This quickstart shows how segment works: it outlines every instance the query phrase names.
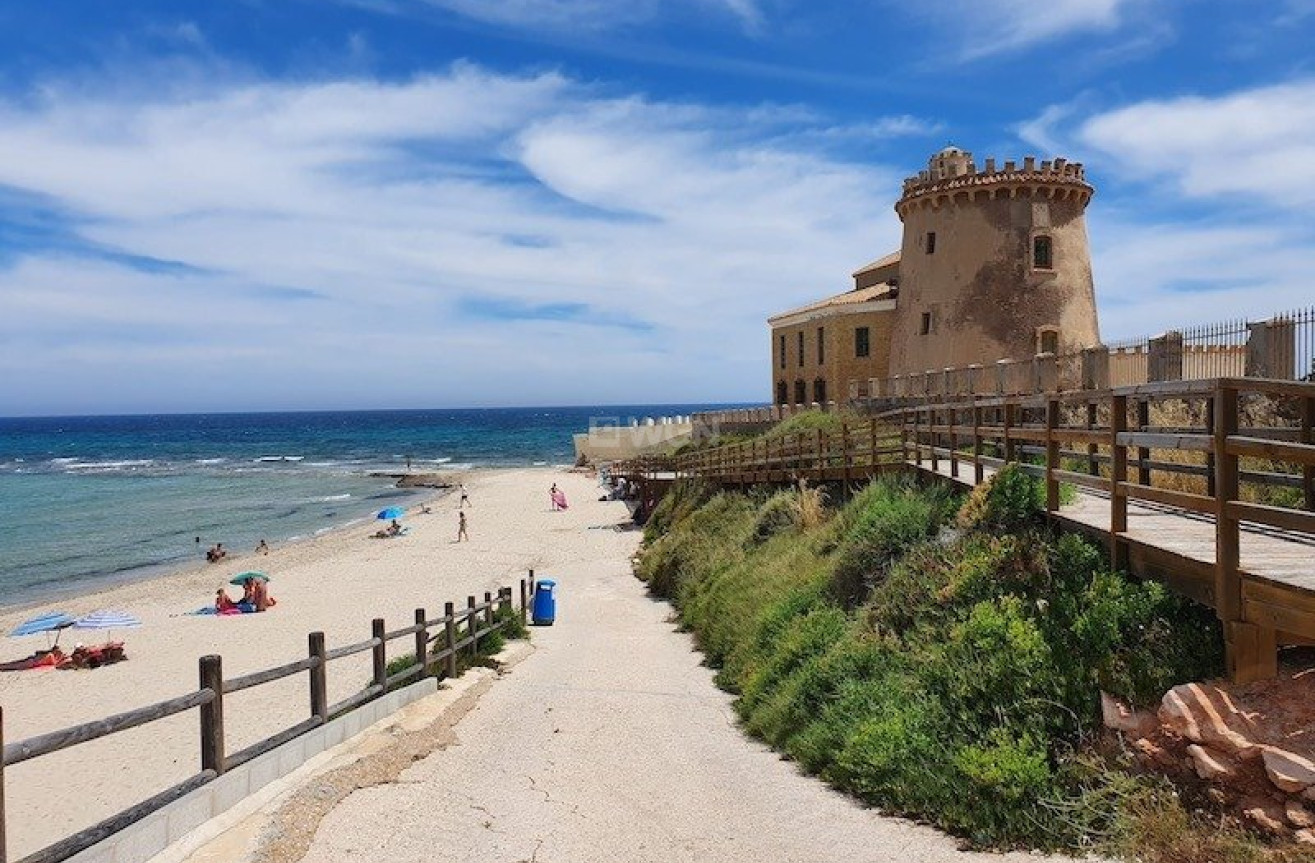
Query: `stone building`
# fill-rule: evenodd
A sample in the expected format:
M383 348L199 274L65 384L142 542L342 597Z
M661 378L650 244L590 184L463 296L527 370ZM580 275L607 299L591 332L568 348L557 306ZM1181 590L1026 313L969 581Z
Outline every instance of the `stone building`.
M1037 163L1033 157L999 166L990 158L979 170L970 153L950 146L931 157L927 169L906 180L895 209L904 225L901 249L856 271L850 291L771 317L773 400L779 404L845 400L851 382L1032 356L1038 353L1070 353L1100 343L1084 212L1094 192L1080 165L1061 158Z

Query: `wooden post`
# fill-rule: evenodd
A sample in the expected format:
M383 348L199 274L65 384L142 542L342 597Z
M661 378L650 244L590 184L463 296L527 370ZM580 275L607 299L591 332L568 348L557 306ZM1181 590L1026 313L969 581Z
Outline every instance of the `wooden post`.
M1301 442L1307 444L1315 444L1315 397L1309 397L1302 398L1301 429ZM1302 470L1305 507L1309 510L1315 510L1315 466L1305 465Z
M492 594L489 592L484 592L484 606L485 604L484 616L486 628L491 627L494 621L494 606Z
M1120 485L1127 481L1127 447L1118 443L1118 435L1127 430L1127 396L1115 395L1112 399L1110 422L1111 472L1111 488L1110 556L1112 568L1125 569L1126 547L1120 536L1127 531L1127 497Z
M984 466L981 460L982 450L982 441L980 428L981 424L982 409L974 399L973 409L973 452L974 474L974 485L980 485L984 480Z
M528 592L531 602L535 592L535 572L532 568L528 570Z
M446 669L445 673L448 678L455 678L457 671L455 608L453 602L447 602L444 607L445 625L445 636L447 655L445 663Z
M327 682L327 666L325 636L323 632L311 632L308 637L308 653L310 658L319 660L309 670L310 711L312 716L327 721L328 717Z
M815 432L816 462L818 473L817 479L819 483L825 479L825 469L826 467L824 455L824 435L822 429L818 428ZM830 438L827 434L825 438L827 446L829 449Z
M1088 457L1088 473L1092 476L1099 476L1099 463L1097 458L1098 450L1098 445L1094 443L1088 443L1087 447ZM1098 406L1096 400L1090 400L1086 406L1086 427L1089 431L1096 429L1098 417Z
M952 406L948 408L948 414L949 436L948 434L949 448L950 472L952 478L958 479L959 475L959 461L957 451L957 436L955 430L956 419L958 411L956 407Z
M913 406L914 423L913 421L912 441L914 452L914 458L916 466L921 468L922 464L922 454L920 428L922 409L921 404Z
M868 474L869 477L875 477L879 471L878 464L878 436L877 419L874 417L869 420L870 444L870 466Z
M425 610L418 607L415 611L415 624L419 627L415 635L415 652L417 664L421 665L421 678L429 675L429 660L428 639Z
M939 436L935 429L937 424L939 411L934 407L928 407L928 431L930 451L930 466L933 473L939 473L939 460L937 450L937 445L939 441Z
M1138 483L1147 486L1152 484L1151 470L1149 466L1151 451L1149 447L1139 447L1137 451L1138 467ZM1137 401L1137 430L1144 432L1150 428L1149 409L1149 399L1142 399Z
M843 481L847 492L850 480L850 464L851 460L850 433L849 427L847 423L842 423L841 430L841 442L843 462Z
M375 617L372 621L372 638L377 642L372 649L373 683L382 687L386 685L386 669L387 665L386 652L386 646L384 638L386 632L384 619Z
M470 650L472 657L478 654L478 614L474 607L477 605L476 597L472 595L468 597L466 619L468 631L468 635L471 640Z
M1006 403L1003 408L1004 461L1009 462L1016 461L1015 445L1010 435L1011 428L1016 424L1016 415L1017 405L1010 403Z
M200 706L201 770L212 770L217 774L223 774L225 766L225 747L224 734L222 658L213 654L199 657L199 684L201 689L209 689L215 694L212 700Z
M1206 494L1211 497L1215 497L1217 493L1217 471L1215 453L1213 449L1205 455L1207 473L1206 478ZM1215 433L1215 398L1206 398L1205 403L1205 433L1213 438Z
M1225 623L1241 619L1240 581L1237 570L1240 562L1239 527L1237 519L1229 516L1228 502L1237 500L1239 491L1238 457L1227 453L1227 437L1238 433L1238 390L1222 387L1216 392L1213 443L1216 464L1216 549L1215 604L1219 619Z
M1046 465L1045 469L1046 483L1046 504L1048 513L1058 511L1060 504L1060 484L1054 473L1060 469L1060 442L1053 432L1059 427L1060 405L1058 399L1048 399L1046 405Z
M527 592L527 583L525 579L520 579L520 615L522 625L525 625L527 621L528 597Z

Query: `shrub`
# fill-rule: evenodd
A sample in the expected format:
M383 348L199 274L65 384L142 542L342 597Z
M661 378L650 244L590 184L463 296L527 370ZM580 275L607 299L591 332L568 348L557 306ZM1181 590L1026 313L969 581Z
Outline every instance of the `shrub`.
M778 534L795 526L799 520L799 498L793 491L785 490L776 493L767 499L759 509L751 538L752 544L760 544Z
M1021 529L1038 524L1045 511L1045 499L1044 484L1026 473L1017 464L1011 463L1004 466L985 481L974 488L958 514L958 524L966 529L1001 530L1005 531Z

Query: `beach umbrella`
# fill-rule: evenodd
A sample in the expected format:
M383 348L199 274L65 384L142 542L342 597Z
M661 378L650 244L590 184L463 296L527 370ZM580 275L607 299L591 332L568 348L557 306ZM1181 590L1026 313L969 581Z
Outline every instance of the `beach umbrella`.
M238 574L230 579L229 583L235 585L241 585L249 579L264 582L270 582L269 576L263 572L257 571L247 571Z
M109 610L98 610L79 618L73 622L72 627L78 629L107 629L134 628L142 625L140 620L124 612Z
M75 619L72 615L58 611L49 611L23 622L10 633L11 638L59 630L72 624Z
M377 519L384 520L392 520L402 518L406 513L405 508L397 506L391 506L381 510L377 515Z

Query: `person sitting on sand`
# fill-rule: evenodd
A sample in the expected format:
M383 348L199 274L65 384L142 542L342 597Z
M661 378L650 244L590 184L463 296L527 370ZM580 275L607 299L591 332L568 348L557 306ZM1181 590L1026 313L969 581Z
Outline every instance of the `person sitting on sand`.
M388 529L389 536L399 536L402 531L402 527L396 519L393 519Z
M267 555L270 553L270 549L265 539L261 539L255 550L256 554L262 554Z
M229 597L225 589L221 587L217 590L215 602L215 609L216 613L223 613L233 611L237 609L237 605Z
M276 601L268 592L267 584L263 581L256 579L252 579L253 584L252 588L253 602L256 612L262 612L275 605Z

